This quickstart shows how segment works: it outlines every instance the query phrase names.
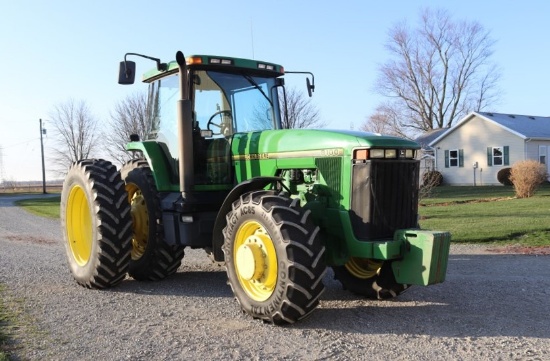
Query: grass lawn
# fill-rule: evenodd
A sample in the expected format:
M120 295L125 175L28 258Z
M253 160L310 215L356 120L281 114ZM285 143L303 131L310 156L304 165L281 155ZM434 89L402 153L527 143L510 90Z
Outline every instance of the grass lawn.
M512 187L497 186L471 187L438 187L431 198L423 199L419 208L421 228L427 229L451 231L454 242L466 242L479 243L492 242L502 244L518 244L526 246L550 246L550 185L543 185L532 198L518 199L514 198L514 191Z
M49 218L59 218L60 207L60 194L55 196L47 197L36 197L38 198L20 200L15 202L17 205L36 215L43 216Z
M472 201L483 199L504 198L511 198L515 197L514 189L510 186L441 186L435 188L431 197L423 199L419 202L423 205L432 205L455 202L456 203ZM541 188L537 194L537 195L541 194L550 195L550 186Z
M9 360L8 354L6 353L7 349L6 343L9 341L9 336L7 330L9 325L13 323L13 316L9 312L6 307L4 303L4 299L3 292L5 292L4 287L1 283L0 285L0 361L5 361Z

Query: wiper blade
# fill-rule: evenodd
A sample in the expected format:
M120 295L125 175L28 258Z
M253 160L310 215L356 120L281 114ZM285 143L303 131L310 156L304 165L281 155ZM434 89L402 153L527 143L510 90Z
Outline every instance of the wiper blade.
M246 74L242 74L243 77L253 86L261 92L261 93L270 104L272 108L273 106L273 104L271 100L265 93L261 87L259 85L250 75Z

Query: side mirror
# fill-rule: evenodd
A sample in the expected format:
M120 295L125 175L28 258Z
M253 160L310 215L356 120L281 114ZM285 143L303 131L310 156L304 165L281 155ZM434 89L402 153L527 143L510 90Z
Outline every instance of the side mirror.
M136 64L132 61L121 61L119 67L119 76L118 83L124 85L126 85L133 84L135 79Z
M314 77L313 73L309 72L295 71L285 71L285 73L303 74L307 74L311 75L311 83L310 80L307 76L306 79L306 84L309 97L312 97L312 94L315 90Z
M314 92L315 86L311 84L309 78L306 77L306 84L309 97L312 97L312 93Z

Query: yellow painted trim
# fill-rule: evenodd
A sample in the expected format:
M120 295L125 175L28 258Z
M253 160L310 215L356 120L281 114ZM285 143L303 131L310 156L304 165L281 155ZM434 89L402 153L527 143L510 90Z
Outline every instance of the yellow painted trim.
M351 257L345 265L345 266L350 273L354 276L361 279L368 279L373 277L379 274L384 261L380 261L371 259L366 259Z

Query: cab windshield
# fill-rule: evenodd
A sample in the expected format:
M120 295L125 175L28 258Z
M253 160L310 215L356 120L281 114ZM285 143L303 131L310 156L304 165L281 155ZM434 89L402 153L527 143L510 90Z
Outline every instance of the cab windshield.
M275 78L258 77L243 73L227 73L215 71L200 70L191 72L192 90L191 94L194 106L193 111L193 130L211 130L213 138L224 137L228 139L235 133L275 129L279 129L281 125L279 107L278 92ZM151 109L150 120L151 128L147 139L165 142L173 158L177 157L177 130L176 103L179 98L179 76L175 74L158 80L149 85L149 109Z
M231 164L231 139L234 134L239 133L275 129L281 129L277 83L276 78L255 77L245 73L228 73L204 70L190 71L191 97L193 105L192 117L194 164L194 181L196 185L228 185L233 183L233 174ZM173 74L160 79L150 84L149 91L149 102L151 130L146 138L161 143L172 163L171 167L174 174L178 174L177 101L179 97L179 75Z
M201 70L194 73L192 78L193 82L194 112L195 119L201 129L211 130L215 136L230 137L233 133L256 131L279 128L280 118L277 91L274 78L266 78L253 76L246 74L227 73Z

